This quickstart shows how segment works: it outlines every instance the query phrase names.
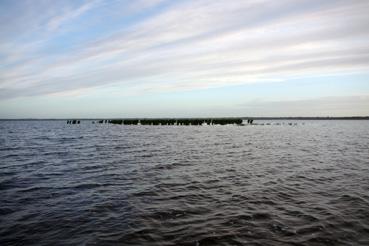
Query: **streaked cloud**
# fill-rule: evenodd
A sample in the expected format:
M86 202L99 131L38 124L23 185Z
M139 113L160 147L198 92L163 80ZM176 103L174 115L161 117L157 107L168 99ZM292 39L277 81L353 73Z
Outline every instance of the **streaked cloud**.
M65 13L54 17L49 20L47 24L47 28L52 31L56 30L57 29L62 25L67 22L73 21L73 19L75 19L79 17L92 8L96 6L98 2L96 1L90 1L88 2L83 4L75 9L67 10L65 10Z
M27 96L60 95L88 93L93 89L119 88L122 95L128 91L140 93L154 93L187 91L247 84L279 82L292 79L367 72L369 68L369 26L369 1L311 0L288 0L212 1L208 0L188 1L149 0L129 1L30 1L1 1L0 9L0 100Z
M369 104L369 95L360 95L358 96L342 96L320 97L307 99L293 100L280 100L274 101L268 100L252 101L239 105L240 111L246 112L250 115L254 115L268 117L272 116L277 117L281 115L294 117L305 116L317 116L321 117L334 116L356 116L367 115Z

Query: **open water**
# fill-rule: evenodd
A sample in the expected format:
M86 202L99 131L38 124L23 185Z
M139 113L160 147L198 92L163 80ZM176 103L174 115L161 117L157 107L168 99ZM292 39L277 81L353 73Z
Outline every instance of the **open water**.
M82 121L80 125L67 125L65 121L0 121L0 245L218 245L369 245L369 121L297 121L297 126L289 124L256 126L132 126L93 124L89 121Z

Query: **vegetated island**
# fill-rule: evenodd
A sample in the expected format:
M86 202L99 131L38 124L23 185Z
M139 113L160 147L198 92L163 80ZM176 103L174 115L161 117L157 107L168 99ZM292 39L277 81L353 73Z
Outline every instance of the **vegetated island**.
M253 120L368 120L369 118L368 116L360 117L362 116L354 116L350 117L246 117L248 118L243 117L235 118L237 117L221 118L143 118L111 119L98 119L91 122L101 124L105 123L123 125L230 125L228 124L237 125L242 125L249 124L253 124ZM74 119L72 120L67 120L67 124L80 124L81 119ZM266 123L266 125L270 125L270 123ZM287 124L292 124L291 122ZM295 125L297 123L292 123Z
M369 116L354 116L332 117L329 116L325 117L264 117L252 116L246 117L248 116L244 116L240 117L224 117L220 119L240 119L245 120L249 119L256 120L369 120ZM0 121L51 121L70 120L70 118L14 118L2 118L4 119L0 119ZM110 119L104 118L84 118L80 117L82 118L74 118L75 120L86 121L86 120L93 121L108 120ZM140 118L138 118L116 118L114 119L123 120L135 120ZM163 119L177 119L175 118L171 118L167 117L169 118L160 118ZM154 119L152 118L141 118L142 119ZM181 118L184 119L195 119L193 118ZM206 118L196 118L199 119L203 120ZM215 117L213 118L211 119L215 119Z
M101 124L106 123L112 124L127 125L226 125L230 124L243 125L243 118L177 118L179 119L172 118L168 119L164 118L160 119L148 118L143 119L109 119L111 120L104 119L91 122L93 123L97 123ZM68 120L66 124L80 124L80 120L74 120ZM252 124L253 120L249 119L248 118L247 123Z

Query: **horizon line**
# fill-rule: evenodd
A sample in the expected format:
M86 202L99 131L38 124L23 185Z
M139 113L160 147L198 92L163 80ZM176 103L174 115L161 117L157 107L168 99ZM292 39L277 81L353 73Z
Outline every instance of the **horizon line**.
M369 116L279 116L275 117L271 116L242 116L240 117L233 116L229 117L95 117L97 118L90 117L86 117L78 118L74 117L62 118L0 118L0 121L34 121L41 120L39 121L46 120L68 120L72 119L81 120L85 120L120 119L196 119L227 118L239 118L243 119L266 120L281 120L285 119L294 120L369 120Z

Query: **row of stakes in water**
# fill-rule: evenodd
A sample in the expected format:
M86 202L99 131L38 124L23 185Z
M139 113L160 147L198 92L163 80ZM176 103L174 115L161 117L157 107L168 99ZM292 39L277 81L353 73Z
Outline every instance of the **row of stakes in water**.
M80 120L67 120L67 124L80 124Z

